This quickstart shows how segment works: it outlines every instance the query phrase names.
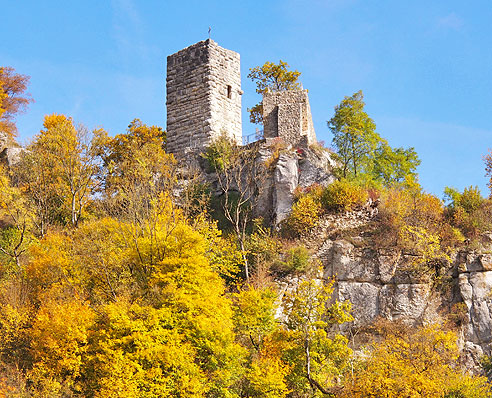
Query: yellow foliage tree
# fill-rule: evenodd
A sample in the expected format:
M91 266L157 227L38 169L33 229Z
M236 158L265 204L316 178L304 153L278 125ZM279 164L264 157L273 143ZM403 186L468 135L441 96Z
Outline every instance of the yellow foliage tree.
M413 263L423 270L422 265L438 264L449 259L449 252L465 239L461 233L446 222L443 203L436 197L421 190L420 186L414 182L405 189L401 188L393 188L383 192L380 209L381 223L382 228L378 238L384 245L396 247L405 253L417 256Z
M36 206L42 235L46 232L46 226L55 222L76 226L82 216L97 185L95 177L99 170L98 160L101 148L101 142L106 142L106 134L102 129L94 130L91 134L83 127L75 127L72 119L63 115L53 114L45 117L43 124L44 128L35 138L33 143L28 147L29 151L16 169L19 180L23 183Z
M21 257L25 252L34 239L33 235L33 231L35 223L34 214L26 197L18 187L13 186L4 166L0 164L0 219L4 225L0 232L0 251L16 263L18 273L21 268Z
M84 291L85 296L89 297L93 305L103 305L111 302L115 302L122 298L130 299L143 293L139 286L140 279L135 276L136 269L132 269L126 260L125 254L127 249L126 238L122 231L122 224L113 218L107 217L83 223L73 234L73 253L77 266L78 277Z
M478 377L473 379L453 369L453 365L458 356L458 348L456 344L456 334L444 331L436 325L429 325L412 332L406 328L402 329L397 327L389 328L386 337L379 343L375 343L367 353L367 358L361 360L359 366L353 374L349 376L339 397L343 398L382 397L390 398L405 397L413 398L428 397L458 397L468 398L490 397L490 392L485 379ZM460 391L470 395L452 395Z
M241 376L244 351L235 341L230 301L224 295L224 284L209 261L209 241L199 232L193 229L165 195L156 201L157 208L152 218L136 224L106 218L89 222L69 234L51 232L30 250L30 260L26 268L26 279L31 286L33 299L40 307L31 333L37 342L32 348L35 361L29 374L30 382L35 383L39 391L56 391L64 378L67 388L73 392L83 389L86 394L103 397L110 396L160 397L189 396L233 397L232 387ZM87 299L97 312L96 321L88 333L92 336L82 352L77 351L80 340L71 326L70 331L48 333L49 321L55 328L63 329L57 322L71 324L72 308L85 305L83 300L75 301L64 298L54 302L46 300L54 289ZM68 363L49 366L51 356L58 352ZM79 385L79 372L83 372L83 384ZM54 316L57 308L66 314ZM75 357L82 359L76 364L71 360Z
M104 145L103 163L104 167L104 201L105 209L110 215L130 220L135 223L149 216L154 209L155 198L164 192L169 194L175 188L177 179L177 163L173 156L166 153L164 149L165 141L165 134L160 127L152 126L146 126L140 120L136 119L131 122L126 133L107 140Z
M282 356L284 361L292 367L287 377L289 387L298 393L309 393L313 396L322 396L333 393L338 386L338 380L348 364L348 360L351 354L347 338L338 333L330 334L330 327L335 324L349 321L353 319L349 313L350 309L350 302L341 303L337 301L330 305L329 304L333 290L332 284L326 285L315 278L299 282L296 290L286 295L284 302L285 308L287 333L284 338L288 341L290 346L285 349Z
M289 392L286 381L286 376L289 370L289 366L282 362L280 352L272 348L271 339L272 334L277 330L279 326L275 318L277 294L272 290L267 288L256 288L250 285L233 295L234 309L234 317L238 341L247 348L249 353L247 367L240 390L242 396L277 398L284 397Z
M88 346L88 333L95 314L87 304L76 298L68 299L64 293L59 291L59 287L55 287L50 291L44 293L41 307L36 315L30 334L31 342L31 354L33 358L33 366L29 374L30 381L35 384L37 393L46 396L60 396L81 390L80 377L83 358Z
M188 341L196 350L195 361L201 364L208 380L207 387L211 396L220 397L229 395L228 388L235 379L244 352L234 342L231 305L224 295L224 283L213 270L206 255L207 243L200 233L192 229L167 199L162 197L164 209L155 218L137 228L130 226L126 233L130 234L127 241L131 243L128 249L128 261L134 269L141 269L141 274L146 277L154 299L154 305L169 308L175 313L179 329L183 336L184 341Z
M164 307L159 309L135 303L131 304L121 301L103 306L90 342L90 351L86 360L85 377L88 382L85 388L87 393L99 398L126 397L203 397L207 389L207 378L196 359L196 349L191 343L186 341L177 326L176 320L170 309Z
M270 356L260 356L257 360L252 363L246 374L246 378L248 382L247 392L251 397L266 398L285 398L290 391L287 386L285 378L290 368L278 358L273 358Z

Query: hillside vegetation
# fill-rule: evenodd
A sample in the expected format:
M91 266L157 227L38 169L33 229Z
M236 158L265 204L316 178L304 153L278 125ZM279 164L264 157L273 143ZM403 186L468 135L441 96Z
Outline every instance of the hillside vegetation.
M204 173L184 175L173 156L165 152L166 134L161 128L133 120L126 131L111 138L103 129L90 131L63 114L47 115L40 130L15 164L0 167L0 397L292 397L450 397L476 398L492 396L486 377L472 376L458 366L457 323L412 327L402 322L377 321L371 328L371 341L355 348L339 326L352 321L351 303L333 300L333 283L320 283L320 263L312 257L309 247L312 231L325 216L337 216L366 205L380 211L368 228L370 245L415 254L414 270L438 279L458 247L477 245L480 234L491 229L492 201L482 197L477 188L470 187L461 192L447 188L447 204L420 188L417 177L418 157L413 149L393 148L375 132L375 124L364 111L361 91L343 100L328 123L333 132L338 180L330 185L298 189L290 217L277 229L253 215L255 196L237 186L219 199L212 194ZM248 154L226 142L217 142L204 155L218 179L228 180ZM13 136L11 99L25 99L25 86L8 92L6 83L14 71L0 67L0 123L0 132ZM285 278L295 278L297 286L279 298L278 285ZM256 173L268 173L268 164L256 169Z

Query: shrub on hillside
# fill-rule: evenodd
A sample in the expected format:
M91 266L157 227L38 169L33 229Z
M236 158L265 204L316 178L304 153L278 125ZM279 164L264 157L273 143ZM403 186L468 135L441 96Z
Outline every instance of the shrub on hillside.
M467 237L472 239L477 237L481 233L492 229L492 201L489 199L484 199L481 195L480 190L476 187L471 186L464 189L462 193L452 188L446 187L445 192L445 198L449 200L447 208L447 218L451 224L459 229Z
M292 210L289 216L285 221L283 225L283 230L287 235L294 236L299 236L305 234L311 229L316 226L322 213L322 207L320 197L322 191L320 187L316 187L315 189L311 189L306 193L299 193L298 191L296 195L297 199L292 208Z
M287 270L291 272L301 272L305 271L308 267L310 263L310 253L308 249L303 246L295 246L287 251L286 258L286 262L285 262Z
M324 189L321 195L321 204L326 210L335 211L347 211L352 209L358 205L362 205L367 200L368 196L366 190L361 187L360 186L345 179L342 179L331 184Z
M206 149L202 156L207 161L207 165L208 171L213 172L215 171L218 172L222 171L228 167L231 162L231 159L234 155L236 145L230 137L228 137L223 131L222 135L213 142Z
M463 234L447 222L445 216L445 211L442 201L433 195L424 192L419 188L393 188L384 192L381 198L381 203L379 207L380 229L376 239L378 245L398 248L405 252L416 255L414 265L426 265L425 269L430 270L435 265L448 260L450 252L460 245L464 240Z
M459 351L457 343L457 335L453 332L432 324L417 328L411 328L397 323L379 322L383 327L379 341L372 343L362 356L354 361L354 365L344 381L344 385L337 397L342 398L383 397L391 398L408 397L479 398L486 398L491 396L491 388L485 376L472 376L457 369L457 363ZM486 367L488 361L484 361Z
M257 224L254 226L255 230L249 237L246 247L248 254L248 259L254 267L262 263L272 264L280 261L281 243L274 237L269 229Z

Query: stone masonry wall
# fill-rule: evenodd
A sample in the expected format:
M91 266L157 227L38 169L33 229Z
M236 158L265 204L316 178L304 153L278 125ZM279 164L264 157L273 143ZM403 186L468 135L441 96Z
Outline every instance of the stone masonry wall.
M239 54L222 48L210 39L195 44L167 57L167 77L166 81L167 91L167 150L179 158L185 157L191 153L201 152L212 140L224 132L240 144L242 136L241 123L241 103L240 58Z
M295 146L302 141L311 144L316 142L316 137L313 124L308 97L307 90L289 90L291 91L268 92L264 94L263 101L264 135L266 139L280 137L287 143Z
M241 96L242 98L240 67L240 55L236 52L219 47L215 42L210 48L211 76L210 85L212 117L211 124L211 139L215 138L224 132L241 146L242 142Z

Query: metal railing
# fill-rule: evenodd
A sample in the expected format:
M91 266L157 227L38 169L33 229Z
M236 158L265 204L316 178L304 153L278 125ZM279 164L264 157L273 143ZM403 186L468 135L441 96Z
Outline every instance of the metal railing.
M252 143L263 139L264 137L263 132L264 131L257 128L255 133L243 136L242 137L242 141L243 145L247 145Z

